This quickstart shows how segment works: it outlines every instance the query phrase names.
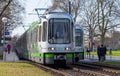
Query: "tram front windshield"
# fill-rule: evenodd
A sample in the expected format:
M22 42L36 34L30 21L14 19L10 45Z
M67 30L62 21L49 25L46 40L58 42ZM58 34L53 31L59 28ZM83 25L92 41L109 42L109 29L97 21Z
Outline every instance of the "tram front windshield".
M48 42L52 44L66 44L70 43L70 20L65 18L60 18L62 19L58 18L53 18L49 20L48 31Z
M75 43L76 46L81 46L83 42L82 31L80 29L76 29L75 32L75 41L76 45Z

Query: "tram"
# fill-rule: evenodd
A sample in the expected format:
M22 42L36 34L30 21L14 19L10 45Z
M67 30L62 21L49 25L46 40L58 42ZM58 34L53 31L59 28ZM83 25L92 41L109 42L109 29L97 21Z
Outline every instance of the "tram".
M75 27L75 62L79 62L77 61L84 59L84 52L83 39L83 28L78 24L76 24Z
M40 20L33 22L29 29L17 40L17 44L16 44L18 49L17 50L21 58L23 58L31 60L39 63L46 64L59 64L57 63L64 64L70 64L74 63L74 51L75 45L74 47L75 42L73 34L74 28L75 30L73 23L73 19L71 15L63 12L48 12L48 13L40 17Z

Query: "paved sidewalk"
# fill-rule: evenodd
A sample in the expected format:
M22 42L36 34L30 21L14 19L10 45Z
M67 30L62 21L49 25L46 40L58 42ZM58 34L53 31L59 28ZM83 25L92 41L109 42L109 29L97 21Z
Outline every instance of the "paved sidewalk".
M19 61L19 58L16 52L16 50L14 44L11 42L12 47L9 54L8 55L8 51L5 51L4 47L3 50L3 61L16 61L14 62Z
M106 60L104 61L111 61L120 62L120 56L106 56ZM94 62L97 62L98 61L98 57L96 56L89 58L84 57L86 58L83 60L80 61Z
M14 62L19 61L19 59L16 53L11 51L8 55L8 52L3 52L4 57L3 55L3 61L16 61Z

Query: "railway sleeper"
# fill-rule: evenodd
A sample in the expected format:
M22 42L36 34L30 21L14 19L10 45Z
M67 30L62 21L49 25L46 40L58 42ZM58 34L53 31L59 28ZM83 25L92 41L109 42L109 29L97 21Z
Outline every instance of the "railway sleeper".
M82 73L83 73L88 76L107 76L104 74L92 71L86 70L81 69L73 67L69 65L69 67L75 71Z
M103 69L104 72L112 73L113 74L120 75L120 71L119 70L107 69Z

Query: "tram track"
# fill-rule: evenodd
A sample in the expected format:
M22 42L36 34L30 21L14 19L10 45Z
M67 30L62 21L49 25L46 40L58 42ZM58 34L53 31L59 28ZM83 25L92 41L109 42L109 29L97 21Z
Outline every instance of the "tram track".
M100 65L96 65L92 64L94 65L90 64L90 66L87 62L87 64L82 64L78 63L77 65L76 63L74 67L78 67L76 68L80 67L78 68L84 67L82 68L90 70L94 72L101 73L101 76L103 73L103 76L120 76L120 71L117 67L117 69L113 68L108 65L108 67L104 67L102 64L102 66ZM99 76L98 74L97 76Z
M118 65L106 64L100 63L102 62L97 63L87 62L81 62L76 64L84 64L88 65L86 64L90 65L94 65L94 67L96 66L99 67L97 66L101 67L112 68L113 69L120 70L120 66Z
M69 74L69 76L105 76L104 74L101 73L95 72L94 71L91 71L86 69L80 69L80 68L71 67L71 69L68 70L63 70L65 72ZM62 70L61 71L62 71Z
M53 65L52 66L44 65L43 65L39 63L32 62L31 64L34 65L39 68L45 71L50 73L54 76L120 76L120 70L117 70L113 68L112 70L112 68L108 68L94 65L90 64L91 65L88 64L78 63L74 65L66 65L65 67L61 67L57 66L57 67Z
M32 66L33 65L45 71L50 73L54 76L68 76L70 75L66 73L53 68L48 66L43 65L43 64L32 62Z
M50 73L54 76L103 76L105 75L98 74L98 73L87 70L81 69L79 67L79 69L72 66L61 67L57 66L58 67L53 66L43 65L39 63L31 62L31 64L45 71Z

